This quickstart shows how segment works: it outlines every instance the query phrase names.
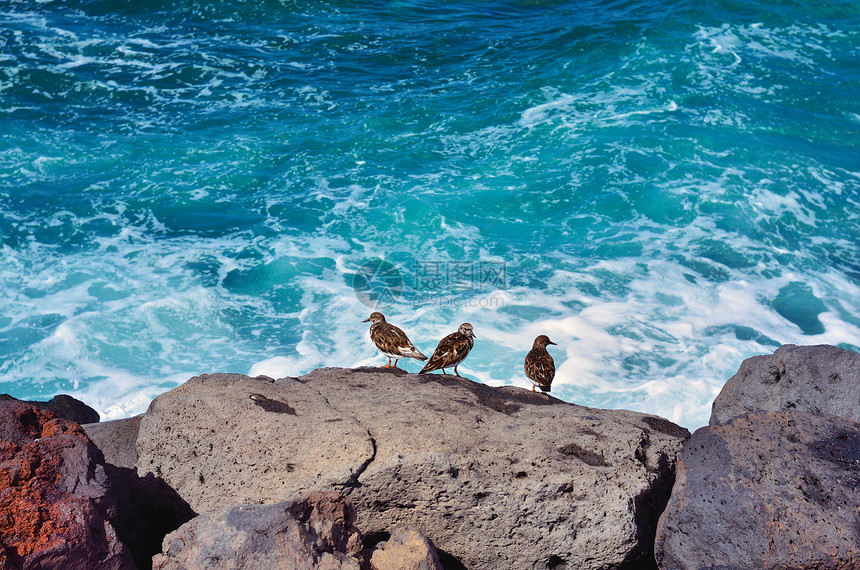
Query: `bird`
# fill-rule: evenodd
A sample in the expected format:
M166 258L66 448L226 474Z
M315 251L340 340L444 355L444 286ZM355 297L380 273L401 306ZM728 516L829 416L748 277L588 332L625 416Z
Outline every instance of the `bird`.
M547 335L539 335L534 339L533 347L525 358L524 365L525 374L533 384L532 389L533 393L537 387L543 392L548 394L551 390L551 384L554 378L555 372L555 365L552 357L548 352L546 348L549 344L556 345L556 343L552 342Z
M364 322L372 322L370 329L370 336L376 347L388 357L388 364L382 367L389 368L396 368L398 360L405 357L415 358L420 361L424 361L428 358L417 349L402 330L396 326L386 322L384 315L379 312L374 312ZM394 358L394 366L390 363Z
M445 375L445 368L453 366L455 374L460 377L457 367L468 355L474 344L475 335L471 324L467 323L462 323L457 332L445 336L439 343L429 360L419 373L424 373L441 369Z

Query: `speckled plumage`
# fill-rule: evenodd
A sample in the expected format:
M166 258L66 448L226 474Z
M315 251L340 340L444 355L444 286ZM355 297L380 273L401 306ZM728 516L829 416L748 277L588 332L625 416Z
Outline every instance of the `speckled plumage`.
M422 361L428 359L425 355L418 351L402 330L396 326L386 322L385 317L379 312L374 312L363 322L372 322L370 329L370 336L376 347L389 358L388 367L396 367L398 360L405 357L414 358ZM394 358L394 365L390 363Z
M540 335L534 340L533 347L526 357L524 363L525 374L529 378L533 385L532 391L537 387L543 392L547 393L551 391L551 386L555 373L555 367L553 359L546 349L547 345L551 344L556 345L545 335Z
M472 348L476 337L473 332L472 325L468 323L462 323L457 332L448 335L441 340L427 363L419 373L424 373L440 369L445 373L445 368L454 366L455 375L460 376L457 370L457 365L461 363L467 356Z

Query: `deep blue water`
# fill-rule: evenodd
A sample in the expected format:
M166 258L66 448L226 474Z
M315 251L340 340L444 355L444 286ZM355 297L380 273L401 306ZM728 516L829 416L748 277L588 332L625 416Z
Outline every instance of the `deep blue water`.
M860 3L846 2L600 1L373 2L221 1L1 1L0 8L0 390L28 400L69 392L98 409L106 419L140 413L154 396L199 373L223 371L279 376L303 374L319 366L379 365L386 361L370 343L364 318L379 308L426 353L464 320L472 323L479 340L460 372L485 383L528 386L521 365L535 335L549 334L558 371L552 393L570 402L654 412L692 428L706 423L713 398L746 357L771 352L781 344L833 344L860 352ZM411 372L421 368L416 361L400 361Z

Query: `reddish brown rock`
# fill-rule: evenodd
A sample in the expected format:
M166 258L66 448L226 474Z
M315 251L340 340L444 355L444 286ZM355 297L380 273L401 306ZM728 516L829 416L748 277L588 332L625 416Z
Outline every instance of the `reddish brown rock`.
M105 570L135 568L130 555L118 538L110 520L116 510L105 473L102 455L77 423L57 418L52 413L18 401L0 402L0 568L61 568L69 570Z

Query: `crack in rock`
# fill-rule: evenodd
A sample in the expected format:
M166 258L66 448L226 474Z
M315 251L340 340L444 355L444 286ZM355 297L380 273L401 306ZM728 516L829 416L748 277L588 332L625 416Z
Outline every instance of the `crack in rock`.
M358 468L344 483L335 485L337 487L343 490L347 495L348 493L347 489L351 490L362 486L358 479L366 471L369 466L376 458L377 448L376 441L370 432L366 430L372 447L372 452L370 457L363 463Z
M358 480L376 458L377 450L377 446L376 439L367 427L359 420L355 416L349 415L351 419L363 428L369 439L372 450L370 457L365 460L350 476L345 482L333 484L333 487L340 489L348 495L351 490L363 486ZM339 412L344 412L336 406L332 405L329 399L318 390L315 390L326 404Z

